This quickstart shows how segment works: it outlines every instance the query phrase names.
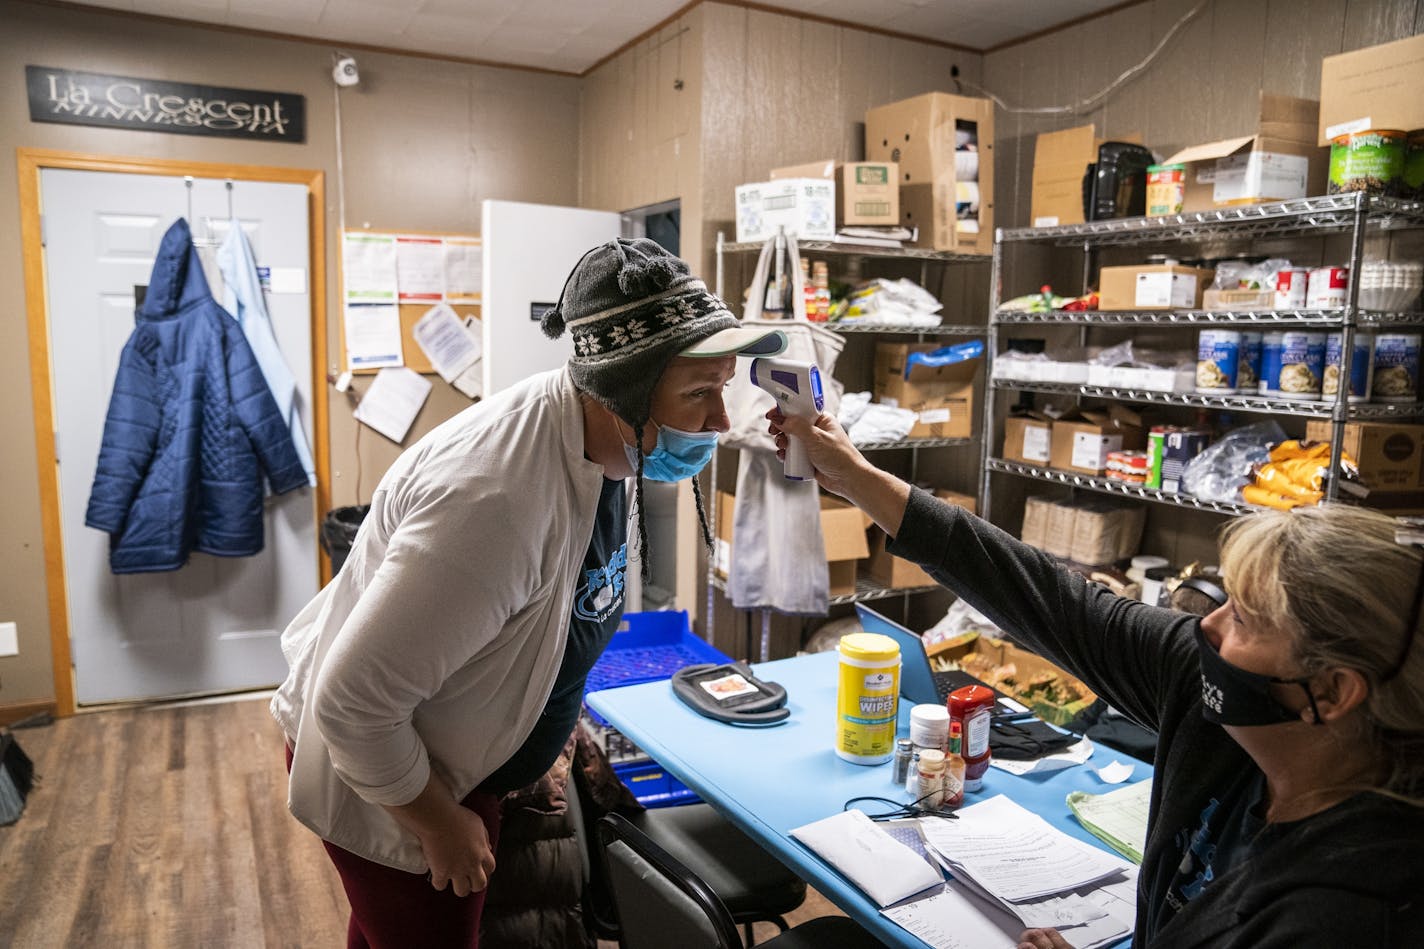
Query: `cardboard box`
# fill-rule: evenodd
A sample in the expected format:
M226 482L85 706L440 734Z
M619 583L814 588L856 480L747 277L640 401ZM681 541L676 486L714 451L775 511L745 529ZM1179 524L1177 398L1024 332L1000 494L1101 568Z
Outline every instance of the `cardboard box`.
M901 220L899 200L898 165L893 162L858 162L839 165L836 171L836 183L839 196L837 220L838 226L897 226Z
M980 635L967 644L949 645L930 653L937 659L948 660L1027 705L1044 720L1060 725L1069 721L1096 699L1096 695L1080 680L1035 653L1006 641ZM1057 689L1050 691L1049 677ZM1067 691L1077 697L1068 698Z
M886 589L904 589L938 585L936 581L916 564L889 553L887 549L888 537L877 525L869 527L869 559L865 562L867 574ZM935 490L934 496L966 509L971 513L976 512L977 503L975 497L947 490Z
M856 588L857 562L870 554L865 531L872 522L868 515L846 502L828 495L821 495L821 525L830 578L829 591L832 595L854 594ZM716 538L714 544L714 570L724 578L728 576L734 541L733 528L734 495L718 491L717 499Z
M993 244L994 108L991 100L940 93L931 93L870 109L866 114L866 158L873 162L896 162L899 166L901 224L920 229L915 246L966 254L991 254ZM973 134L975 151L957 147L957 138Z
M814 178L833 179L836 175L836 169L839 163L832 158L812 162L772 169L768 180L778 180L790 178Z
M1342 449L1357 461L1362 479L1370 491L1370 496L1419 491L1424 485L1424 425L1367 422L1363 423L1346 423ZM1316 441L1330 441L1332 434L1332 424L1326 420L1312 420L1307 423L1306 439Z
M830 160L814 162L771 170L771 181L792 178L836 180L836 226L895 226L901 223L899 202L898 167L894 162L861 162L847 163Z
M1424 127L1424 34L1393 42L1326 57L1322 61L1320 106L1316 142L1327 146L1333 137L1345 133L1370 129L1396 129L1407 131Z
M1092 124L1036 135L1031 191L1031 222L1034 227L1066 225L1084 222L1082 183L1088 165L1095 161L1099 142Z
M932 352L942 347L936 344L878 343L876 347L873 388L875 401L918 412L919 418L908 438L966 438L971 436L975 404L974 381L982 360L974 358L943 366L934 367L917 364L911 366L906 379L906 367L909 354L916 352Z
M1237 205L1287 200L1325 194L1329 154L1315 145L1315 132L1320 112L1319 103L1312 100L1261 93L1257 128L1254 134L1188 147L1166 159L1163 164L1187 164L1183 210L1189 212Z
M1142 450L1146 443L1140 416L1123 406L1115 405L1108 410L1074 410L1054 420L1051 435L1050 468L1096 475L1105 471L1107 452L1119 450Z
M1114 310L1201 309L1205 289L1213 280L1214 270L1170 265L1141 265L1102 267L1099 276L1099 310Z
M736 241L741 242L764 241L774 236L779 226L802 239L830 239L835 235L835 181L816 178L788 178L769 182L744 184L736 187Z
M1007 417L1005 424L1005 436L1002 455L1005 459L1040 466L1049 465L1052 420L1038 413Z

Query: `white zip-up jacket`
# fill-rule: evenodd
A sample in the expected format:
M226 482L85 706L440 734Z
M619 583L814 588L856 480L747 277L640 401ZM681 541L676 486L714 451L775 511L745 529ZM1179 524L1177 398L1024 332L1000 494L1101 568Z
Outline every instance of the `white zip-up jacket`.
M428 869L419 842L380 806L408 804L425 787L432 768L461 799L521 746L545 705L563 655L572 600L603 484L603 467L585 458L582 405L566 369L540 374L445 421L402 454L382 479L342 571L296 617L281 638L291 672L270 705L294 750L288 805L298 820L332 844L376 862L414 873Z

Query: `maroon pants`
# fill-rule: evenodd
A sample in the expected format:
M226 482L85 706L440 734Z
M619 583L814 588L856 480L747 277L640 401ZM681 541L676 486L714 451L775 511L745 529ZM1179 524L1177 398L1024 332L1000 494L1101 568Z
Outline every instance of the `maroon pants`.
M480 921L487 889L464 897L455 896L451 885L436 891L425 874L410 873L370 861L323 840L323 846L338 872L352 910L347 929L347 949L405 949L416 946L438 949L478 949ZM497 848L500 823L498 797L473 790L460 804L482 817L492 850ZM291 772L292 749L286 748L287 772Z

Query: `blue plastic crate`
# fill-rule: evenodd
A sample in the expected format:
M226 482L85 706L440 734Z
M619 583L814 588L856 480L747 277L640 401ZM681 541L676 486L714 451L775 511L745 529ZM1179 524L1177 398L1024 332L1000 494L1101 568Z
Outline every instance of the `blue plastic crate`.
M692 664L731 662L730 658L692 633L686 611L656 611L624 614L625 628L616 633L586 679L585 693L645 682L669 679L679 669ZM585 705L583 712L593 723L605 742L615 737L619 744L619 754L633 756L612 762L613 770L643 806L652 808L694 803L699 800L696 794L620 735L600 716Z
M676 806L698 802L700 798L690 789L654 761L647 761L613 765L613 770L643 806L649 808Z
M624 614L627 629L616 633L587 677L584 693L669 678L679 669L692 664L732 662L730 658L692 633L687 611L656 611ZM608 724L590 708L587 713L600 724Z

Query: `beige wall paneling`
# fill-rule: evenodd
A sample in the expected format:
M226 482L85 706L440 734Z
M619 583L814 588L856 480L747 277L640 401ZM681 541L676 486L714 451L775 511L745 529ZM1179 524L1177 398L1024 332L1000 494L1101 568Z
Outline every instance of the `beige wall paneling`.
M570 205L578 203L580 79L379 53L361 52L361 86L341 91L348 226L395 230L478 231L481 199L492 198ZM24 83L16 80L0 90L0 181L17 181L16 147L145 158L321 170L335 193L336 161L330 46L134 18L123 14L0 0L0 59L16 72L28 64L300 93L307 98L307 141L296 145L29 122ZM19 623L20 655L0 658L0 711L55 699L49 643L53 616L48 601L27 330L23 320L0 321L0 445L0 495L6 498L6 530L0 534L0 620ZM0 188L0 305L13 314L24 310L19 193L11 186ZM332 506L355 503L355 431L347 399L332 398L328 442L313 447L330 455ZM400 450L377 435L361 439L362 490L367 494ZM450 386L437 386L410 439L470 403ZM313 234L336 234L338 194L327 199L326 218ZM336 334L328 333L326 369L339 372ZM328 241L324 271L335 277L337 246ZM327 323L340 318L334 291L325 300Z
M703 7L696 7L670 21L584 76L580 110L580 153L579 204L586 207L620 212L677 199L681 205L681 254L697 270L697 262L705 257L701 237ZM676 502L676 600L696 621L702 612L704 564L703 544L690 486L681 485ZM714 278L710 269L699 273L710 285Z

